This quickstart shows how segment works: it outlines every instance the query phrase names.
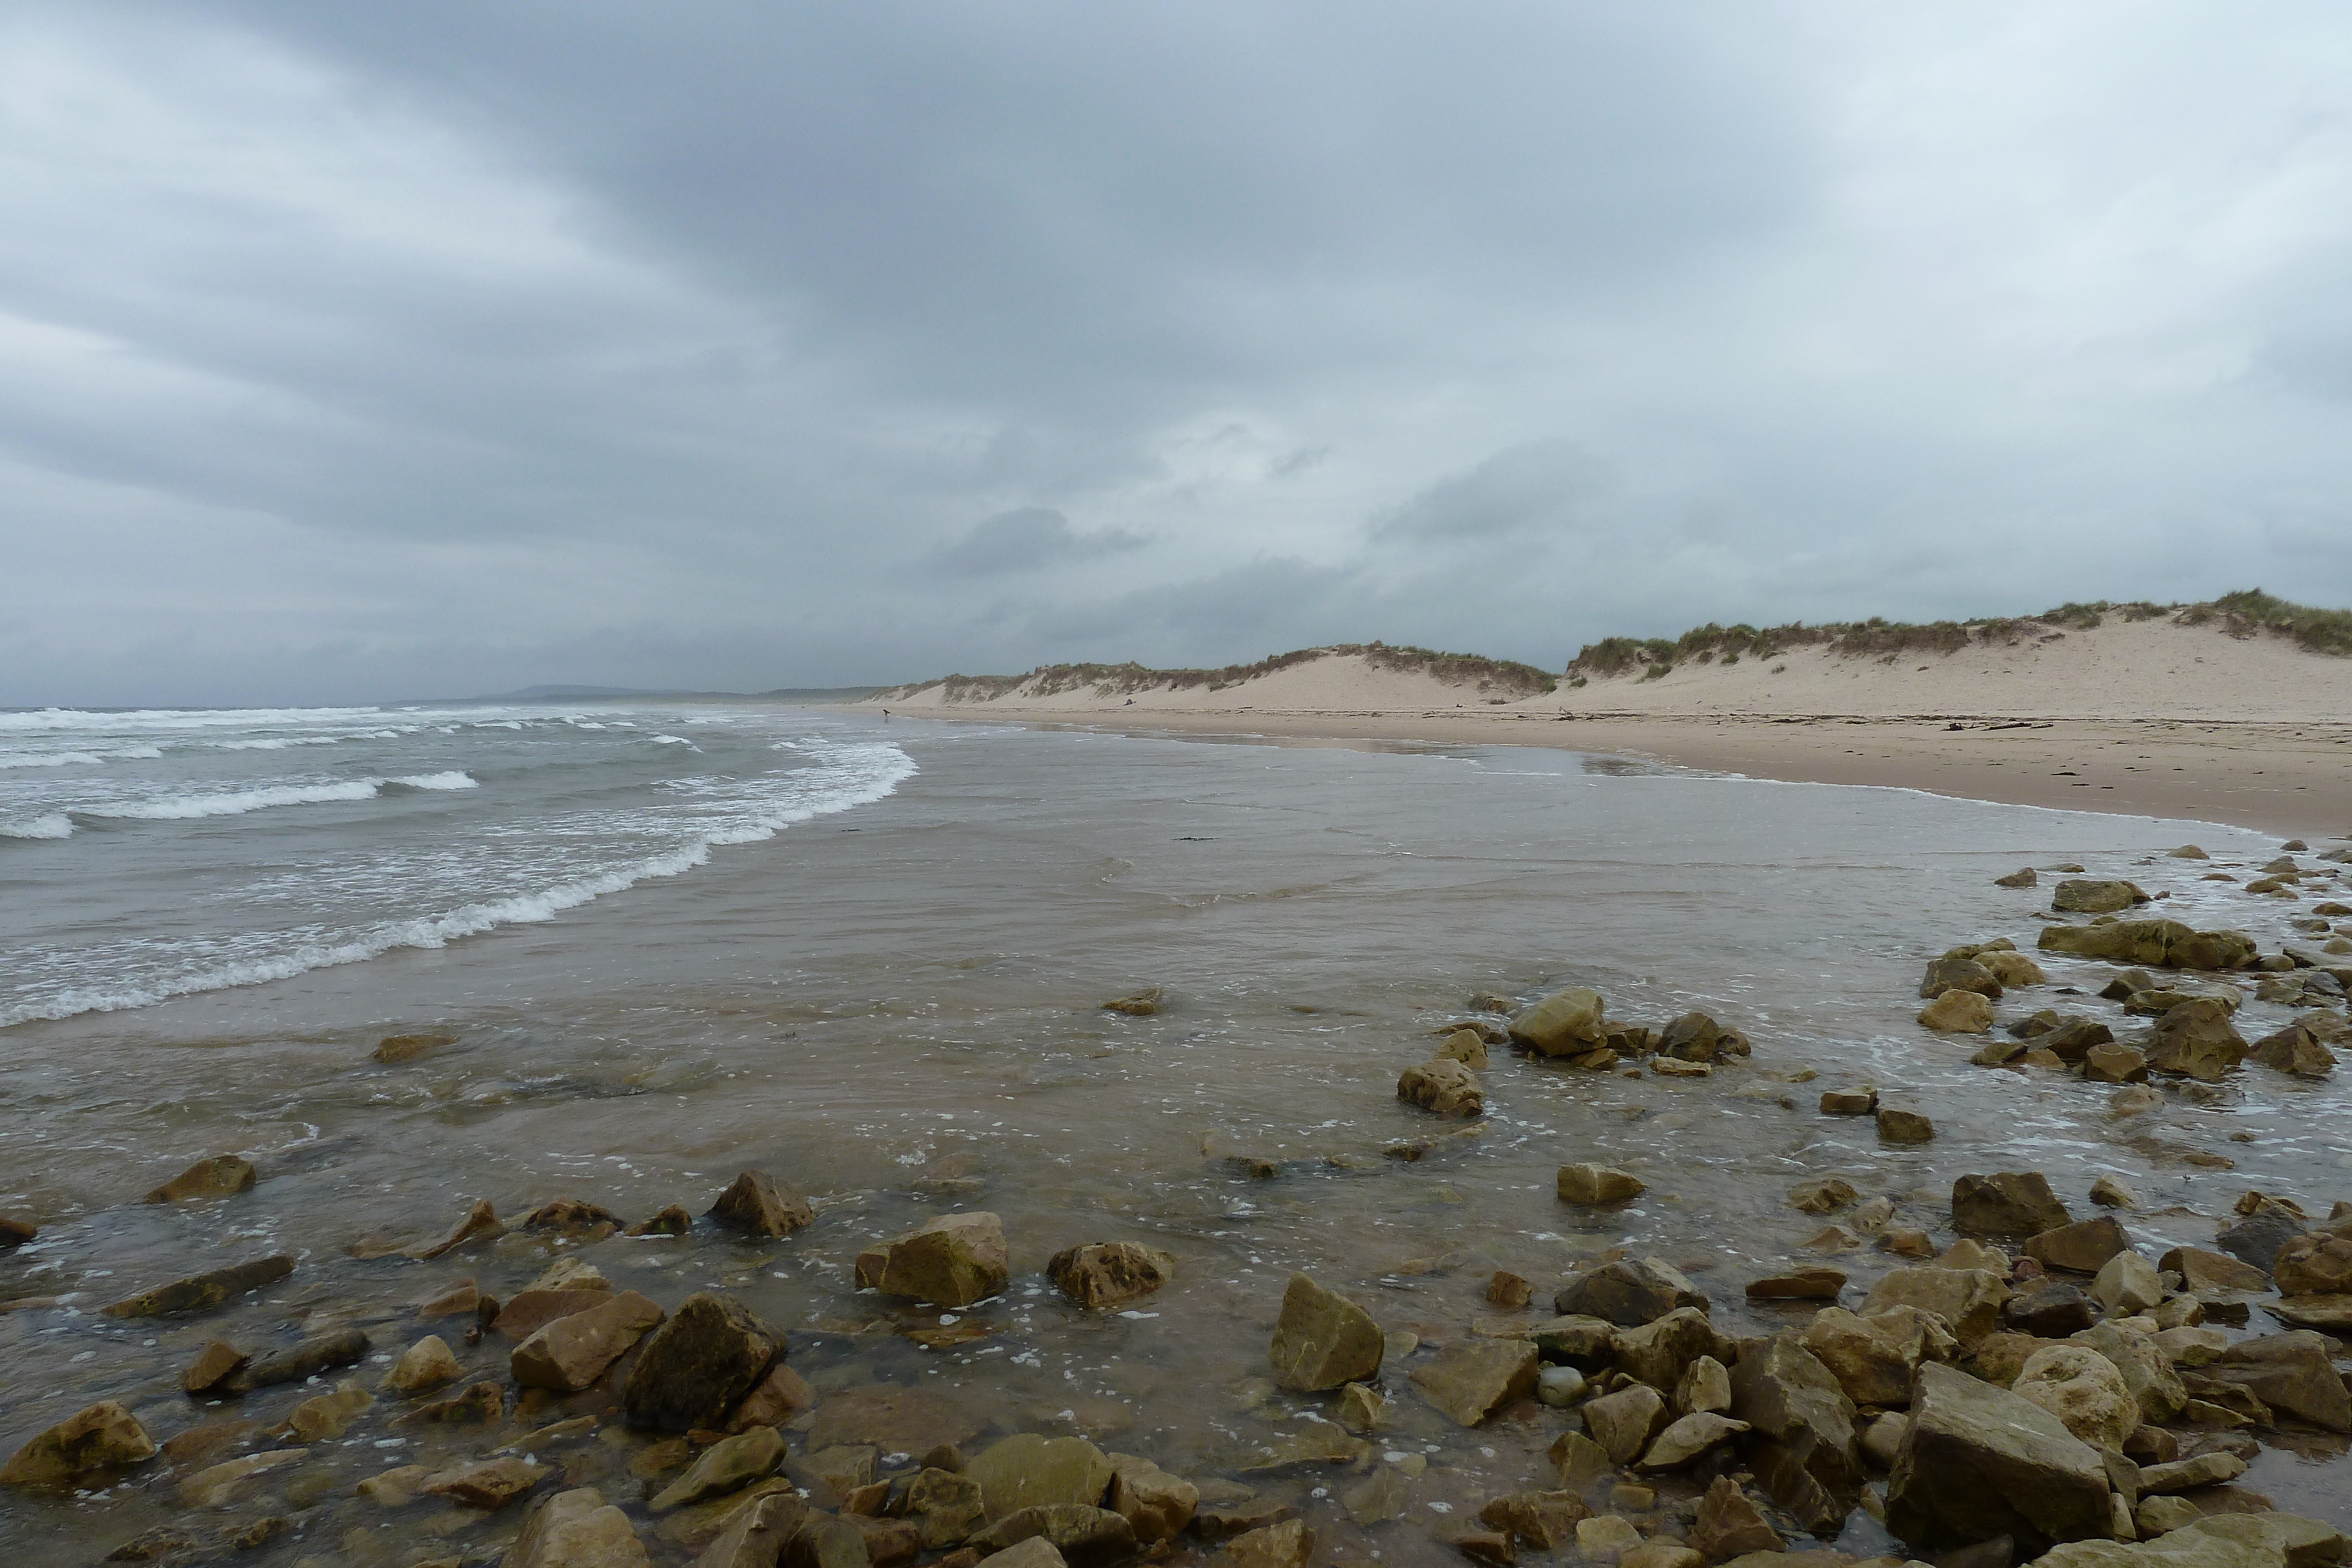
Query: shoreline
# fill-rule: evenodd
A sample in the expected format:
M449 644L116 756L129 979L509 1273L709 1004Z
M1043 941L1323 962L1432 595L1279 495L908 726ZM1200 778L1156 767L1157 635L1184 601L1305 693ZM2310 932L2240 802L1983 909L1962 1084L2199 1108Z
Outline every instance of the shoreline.
M929 706L899 716L1102 730L1132 735L1260 736L1279 740L1536 746L1633 758L1707 771L1784 781L1899 788L1996 803L2207 821L2313 841L2352 836L2352 724L2268 720L1890 717L1872 716L1693 716L1425 710L1289 711L1152 709L1148 715L987 706L954 712ZM880 705L858 704L854 711L887 713Z

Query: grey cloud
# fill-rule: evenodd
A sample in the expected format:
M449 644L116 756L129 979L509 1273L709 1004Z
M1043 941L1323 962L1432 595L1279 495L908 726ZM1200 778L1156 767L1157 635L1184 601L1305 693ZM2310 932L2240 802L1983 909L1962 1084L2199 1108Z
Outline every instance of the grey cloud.
M1370 531L1374 538L1483 539L1575 528L1584 521L1587 506L1608 489L1612 476L1608 465L1569 441L1550 440L1524 444L1495 454L1466 472L1443 478L1378 520Z
M1139 549L1150 542L1145 537L1124 530L1107 529L1085 533L1075 531L1063 513L1050 508L1033 507L1008 511L987 519L953 541L936 548L929 559L936 569L954 575L979 576L1031 570L1060 562L1083 560Z
M762 689L1097 658L1217 664L1313 642L1384 637L1556 664L1589 637L1726 621L2030 611L2064 598L2199 595L2252 581L2318 601L2352 601L2352 548L2330 500L2352 492L2342 258L2352 252L2352 86L2335 69L2352 24L2326 0L2281 0L2253 23L2211 11L1819 4L1490 0L1107 7L1056 0L783 8L735 0L655 9L633 0L418 0L394 8L278 0L22 0L0 10L0 703L341 700L564 681Z

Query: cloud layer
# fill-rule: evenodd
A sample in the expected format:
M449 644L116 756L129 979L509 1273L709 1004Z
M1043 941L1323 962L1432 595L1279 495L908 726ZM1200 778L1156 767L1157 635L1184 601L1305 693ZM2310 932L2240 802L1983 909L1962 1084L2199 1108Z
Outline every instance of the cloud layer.
M1559 664L1589 637L1727 620L2013 612L2077 597L2194 597L2257 582L2304 600L2351 602L2352 19L2316 2L2235 17L2194 5L1565 5L882 3L850 8L425 0L397 7L25 0L0 20L0 704L379 699L559 681L757 689L1099 658L1222 664L1328 638L1411 640Z

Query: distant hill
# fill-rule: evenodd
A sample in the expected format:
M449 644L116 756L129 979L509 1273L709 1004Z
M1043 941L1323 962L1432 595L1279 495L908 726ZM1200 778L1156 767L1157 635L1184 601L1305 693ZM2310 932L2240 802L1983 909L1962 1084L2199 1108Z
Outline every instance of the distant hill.
M611 701L761 701L818 704L847 704L864 700L882 688L867 685L830 688L781 688L754 693L644 689L611 686L554 684L531 685L510 692L458 698L431 699L445 704L489 704Z

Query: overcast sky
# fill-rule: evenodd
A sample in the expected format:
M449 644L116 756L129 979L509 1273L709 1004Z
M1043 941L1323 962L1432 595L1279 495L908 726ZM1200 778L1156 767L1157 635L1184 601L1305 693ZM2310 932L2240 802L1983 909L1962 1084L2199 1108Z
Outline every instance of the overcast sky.
M1724 622L2030 612L2072 598L2198 598L2256 583L2305 601L2352 602L2352 14L2337 0L2266 4L1496 3L933 0L816 5L633 0L217 0L181 5L0 0L0 704L331 701L494 691L541 681L740 689L898 680L1087 658L1217 664L1319 642L1384 638L1560 664L1587 639Z

